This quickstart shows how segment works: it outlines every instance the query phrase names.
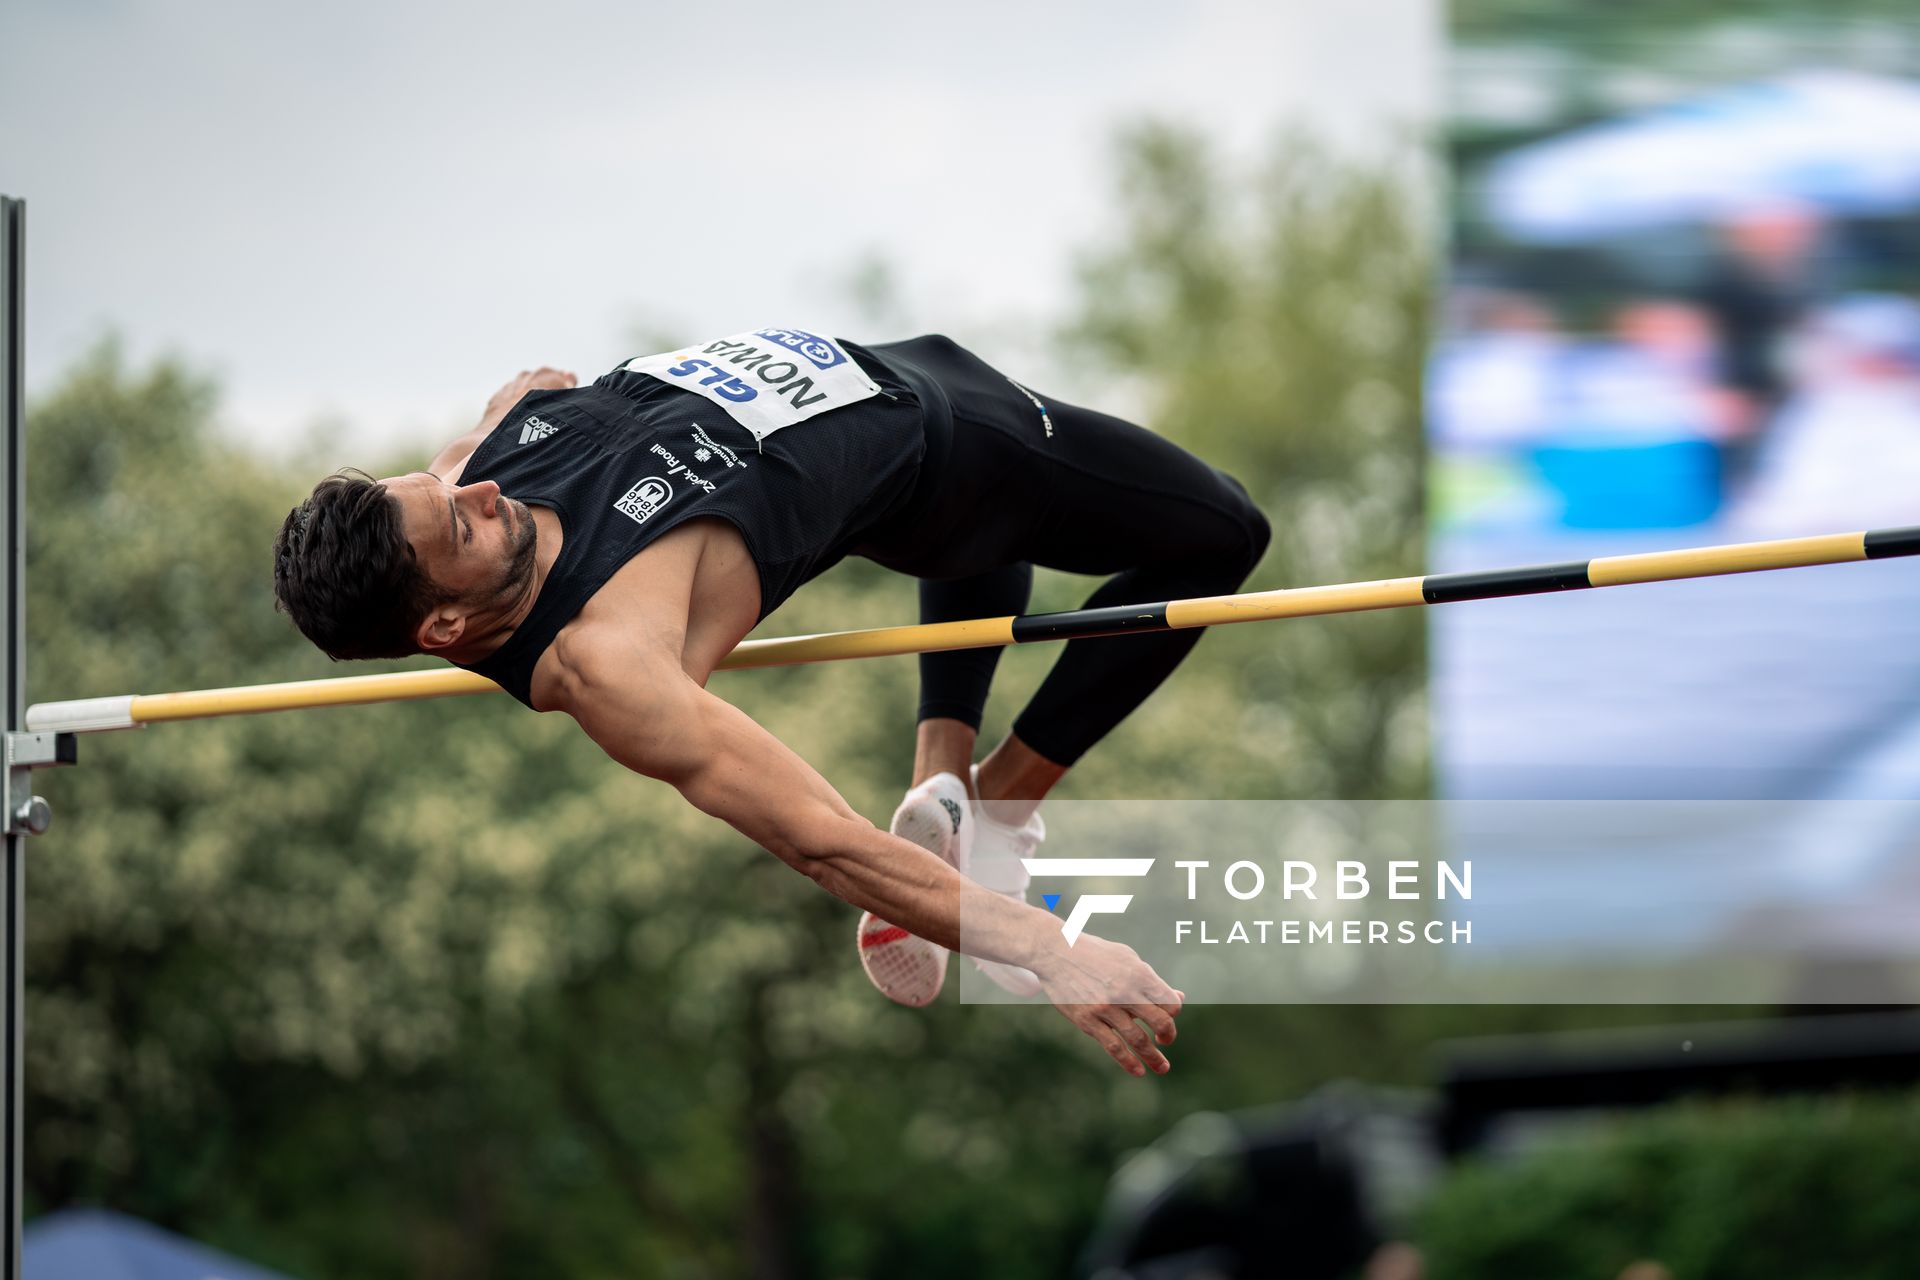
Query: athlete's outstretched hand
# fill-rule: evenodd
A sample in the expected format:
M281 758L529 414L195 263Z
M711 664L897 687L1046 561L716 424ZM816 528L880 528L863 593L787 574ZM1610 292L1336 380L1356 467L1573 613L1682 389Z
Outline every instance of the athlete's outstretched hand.
M536 370L524 370L504 385L489 399L484 417L495 424L528 392L536 390L558 390L577 386L577 379L574 373L543 366Z
M1163 1075L1171 1065L1157 1046L1172 1045L1176 1035L1174 1019L1182 1007L1183 996L1166 984L1132 948L1083 933L1073 947L1056 947L1035 969L1046 995L1066 1018L1100 1045L1124 1069L1138 1078L1150 1071Z

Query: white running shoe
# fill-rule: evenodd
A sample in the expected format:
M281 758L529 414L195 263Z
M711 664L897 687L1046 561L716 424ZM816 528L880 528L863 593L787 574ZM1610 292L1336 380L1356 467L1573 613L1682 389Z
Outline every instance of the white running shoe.
M1024 904L1031 877L1020 860L1034 855L1045 838L1045 824L1037 810L1018 829L994 820L976 806L977 828L973 834L969 875L976 883ZM1037 977L1027 968L969 957L977 969L997 985L1012 994L1026 999L1043 990ZM973 777L976 794L978 766L973 766Z
M921 1008L936 999L945 984L948 950L864 911L859 922L857 940L862 966L873 985L894 1002ZM975 825L965 784L953 773L938 773L908 792L892 818L890 832L936 854L965 875Z

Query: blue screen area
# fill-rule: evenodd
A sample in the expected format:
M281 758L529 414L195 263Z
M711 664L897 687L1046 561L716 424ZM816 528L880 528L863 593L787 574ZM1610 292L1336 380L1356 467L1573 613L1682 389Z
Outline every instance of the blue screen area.
M1734 57L1724 40L1627 47L1602 12L1574 64L1456 38L1451 81L1452 234L1443 313L1428 369L1432 570L1453 571L1583 559L1612 553L1920 524L1920 53L1883 50L1870 68L1783 35ZM1920 564L1882 562L1440 607L1430 611L1434 743L1439 791L1454 798L1771 798L1817 803L1920 794ZM1886 831L1877 850L1848 850L1849 873L1866 887L1920 848L1920 831Z

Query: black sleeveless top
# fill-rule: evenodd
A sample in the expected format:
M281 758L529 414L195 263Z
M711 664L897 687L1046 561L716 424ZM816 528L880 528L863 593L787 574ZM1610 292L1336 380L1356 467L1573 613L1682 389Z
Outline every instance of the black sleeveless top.
M922 404L944 413L943 396L917 368L896 368L861 345L840 343L879 386L881 393L785 427L759 441L720 406L696 393L620 367L585 387L528 393L480 444L464 467L460 483L494 480L509 498L554 509L563 525L563 544L528 615L499 649L474 664L457 664L493 680L530 708L533 669L556 636L618 569L645 547L691 517L721 517L738 529L759 572L761 620L805 582L844 558L867 530L907 508L928 443Z

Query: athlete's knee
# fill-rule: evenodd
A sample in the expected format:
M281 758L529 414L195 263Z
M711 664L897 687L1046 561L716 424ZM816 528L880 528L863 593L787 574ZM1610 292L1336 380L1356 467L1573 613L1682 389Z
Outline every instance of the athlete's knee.
M1254 502L1245 487L1236 478L1221 472L1226 497L1225 508L1234 531L1230 550L1238 562L1243 576L1252 571L1264 554L1271 540L1271 523Z

